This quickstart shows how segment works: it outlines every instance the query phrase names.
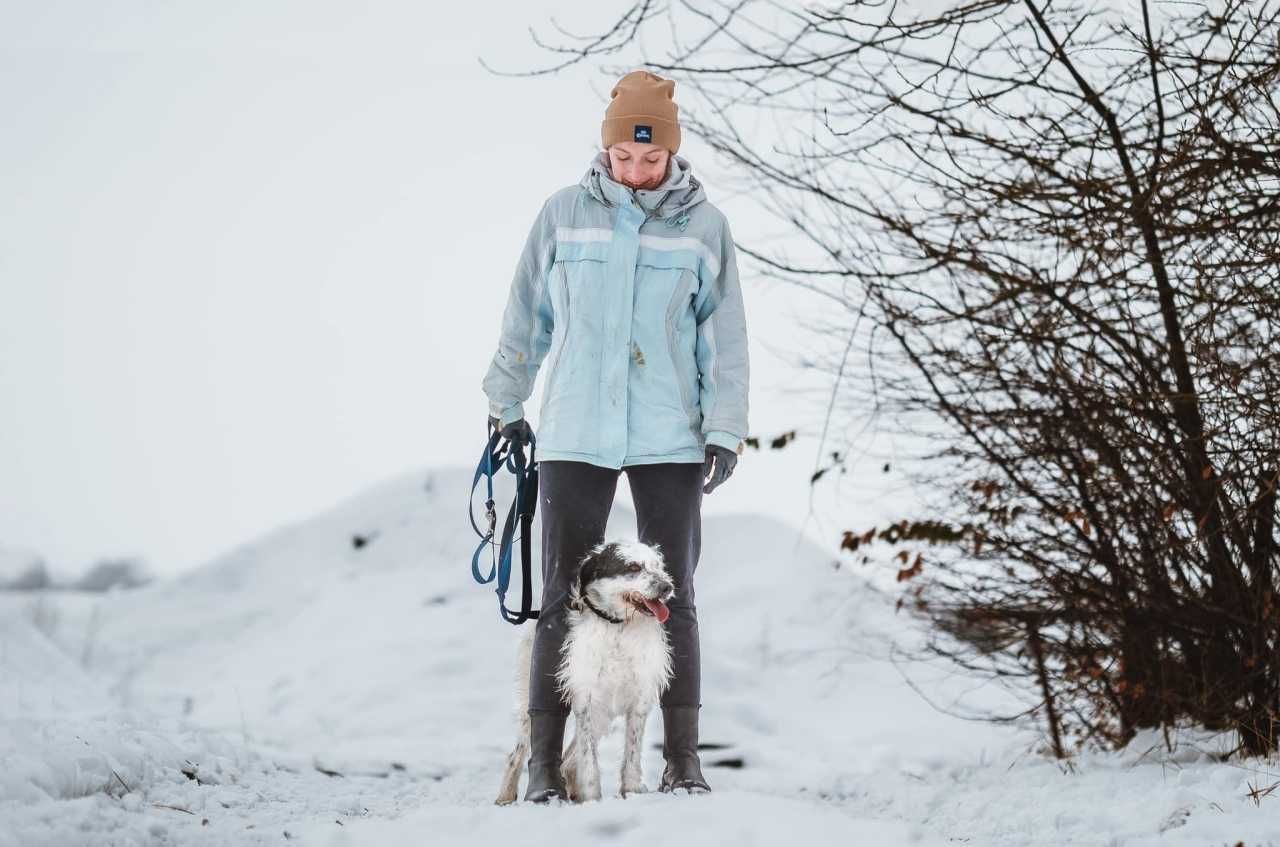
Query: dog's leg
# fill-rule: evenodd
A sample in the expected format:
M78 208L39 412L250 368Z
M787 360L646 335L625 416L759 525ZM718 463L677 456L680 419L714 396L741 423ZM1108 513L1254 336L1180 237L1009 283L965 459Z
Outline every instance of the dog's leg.
M578 770L576 752L578 740L578 732L575 719L575 725L573 734L563 754L562 759L561 773L565 781L569 800L573 802L580 802L581 796L578 784Z
M598 760L598 737L600 733L600 722L589 699L584 706L575 711L576 730L575 734L577 767L576 778L580 802L602 799L602 793Z
M529 754L530 732L530 719L527 711L523 711L519 722L518 737L515 748L508 755L501 788L496 801L496 805L505 805L515 802L518 796L520 776L524 768L525 761Z
M620 796L625 798L628 794L648 792L643 782L641 761L648 709L630 709L626 714L625 744L620 783Z
M528 712L530 671L535 627L526 627L522 637L517 644L514 680L514 713L516 717L517 735L516 745L508 757L499 794L495 802L499 805L511 804L517 800L520 777L524 771L530 750L530 740L531 720Z

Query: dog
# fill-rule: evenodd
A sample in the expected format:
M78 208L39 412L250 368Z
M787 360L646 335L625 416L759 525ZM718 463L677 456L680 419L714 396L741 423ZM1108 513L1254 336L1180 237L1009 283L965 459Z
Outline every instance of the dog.
M659 547L632 540L601 542L584 556L567 600L567 632L556 673L558 688L568 700L575 730L562 756L561 770L571 802L602 799L597 746L619 716L625 717L625 742L619 797L646 792L640 763L647 715L670 683L673 670L671 649L664 624L670 614L666 603L675 593ZM514 803L530 743L529 676L535 628L528 627L518 647L515 673L517 741L507 760L497 805Z

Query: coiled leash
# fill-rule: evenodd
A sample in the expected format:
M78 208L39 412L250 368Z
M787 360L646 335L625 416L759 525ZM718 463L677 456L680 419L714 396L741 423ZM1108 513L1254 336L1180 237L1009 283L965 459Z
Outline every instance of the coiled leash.
M489 584L497 576L497 592L502 618L515 626L539 617L539 610L532 610L531 555L532 525L538 499L538 473L533 432L529 432L529 457L527 463L522 448L502 438L500 429L489 424L491 431L474 477L469 502L469 516L473 529L482 539L472 558L472 575L479 584ZM487 578L482 576L479 569L480 554L486 545L493 546L497 523L497 514L495 510L493 478L505 464L516 476L515 497L503 528L496 559ZM523 580L520 612L514 612L505 606L505 597L509 586L514 530L519 521ZM474 518L474 493L481 476L486 476L488 497L485 502L488 530L483 532Z

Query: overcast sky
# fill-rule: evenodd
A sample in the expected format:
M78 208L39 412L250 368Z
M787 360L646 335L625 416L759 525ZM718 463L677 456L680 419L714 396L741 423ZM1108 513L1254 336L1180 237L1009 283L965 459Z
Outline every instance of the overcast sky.
M529 41L529 25L549 35L550 18L583 32L606 22L612 4L501 2L478 4L263 2L0 2L0 514L0 545L38 551L58 570L77 571L99 555L138 555L162 574L187 569L282 523L302 519L389 476L422 467L474 464L482 447L487 404L479 384L493 354L511 276L532 219L548 193L579 179L595 151L611 76L595 64L537 79L494 76L477 59L516 71L546 64L548 57ZM828 378L797 370L792 359L816 342L801 328L810 304L794 289L764 282L741 265L752 346L752 433L767 437L797 426L803 434L789 450L746 455L732 481L705 500L705 511L766 510L803 524ZM751 201L724 188L722 165L689 133L681 147L744 243L765 244L786 234ZM864 529L877 498L847 482L819 489L817 518L807 530L830 546L846 524ZM460 502L458 532L470 532Z

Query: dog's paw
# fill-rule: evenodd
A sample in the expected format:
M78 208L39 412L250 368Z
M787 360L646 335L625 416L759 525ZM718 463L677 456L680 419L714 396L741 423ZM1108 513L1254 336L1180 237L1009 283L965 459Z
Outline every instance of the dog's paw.
M513 804L518 800L518 783L513 783L507 780L503 785L495 801L495 805L501 806Z

